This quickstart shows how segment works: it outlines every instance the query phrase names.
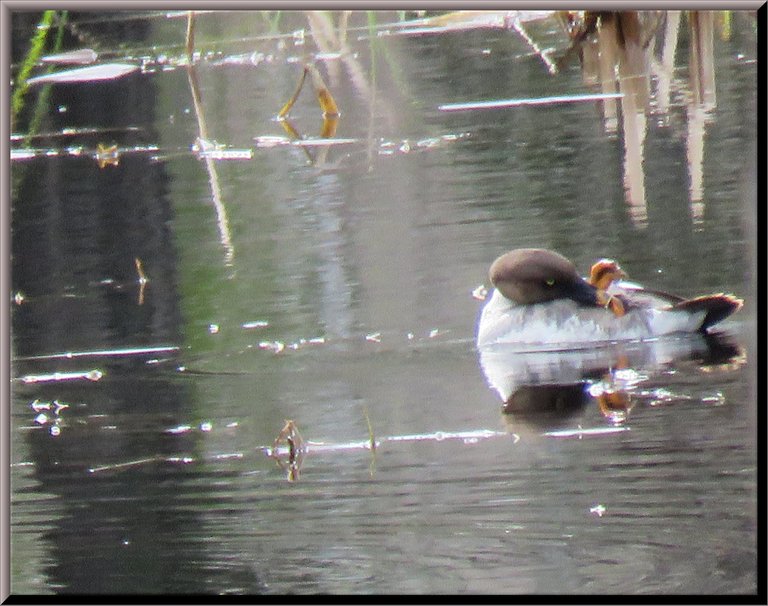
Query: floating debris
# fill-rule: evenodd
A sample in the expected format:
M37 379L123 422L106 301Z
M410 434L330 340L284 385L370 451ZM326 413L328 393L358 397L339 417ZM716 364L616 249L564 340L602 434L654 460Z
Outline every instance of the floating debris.
M441 111L463 111L489 109L494 109L523 106L540 106L556 104L583 102L622 98L624 93L605 93L603 94L588 94L557 96L536 98L514 99L491 101L448 104L441 105L437 108Z
M59 402L57 399L52 402L42 402L38 399L35 399L30 405L33 411L38 412L38 413L44 410L53 411L54 414L58 416L62 410L64 410L70 407L70 405L65 403Z
M42 402L35 400L30 406L37 414L34 419L34 423L39 426L50 425L49 433L54 437L61 435L61 423L63 419L59 414L61 410L69 407L68 405L59 403L58 401L50 402ZM38 412L44 410L53 411L53 416L49 416L46 412Z
M244 457L243 453L224 453L222 454L214 455L213 458L215 460L242 459Z
M472 297L477 300L483 301L487 298L488 292L488 288L484 285L480 285L472 291Z
M58 359L73 359L83 357L117 357L138 355L160 353L167 353L180 351L178 346L160 346L158 347L132 348L105 350L57 353L53 354L32 356L21 357L14 359L17 361L53 360Z
M20 378L21 382L26 384L50 382L57 382L79 380L85 379L92 381L99 381L103 376L103 372L97 369L78 372L58 372L50 374L32 375L27 375Z
M368 334L364 337L366 341L380 343L381 341L381 332L377 332L375 333Z
M305 453L305 443L294 421L292 420L286 420L284 426L275 440L268 454L270 458L274 459L280 468L286 472L288 481L298 481L300 469ZM279 447L283 441L286 445L286 451L281 451ZM280 457L283 452L287 452L287 458Z
M12 149L10 156L11 161L18 161L31 159L37 157L38 154L36 150L28 149Z
M298 147L325 147L350 144L359 142L359 139L347 138L309 138L288 142L292 145Z
M139 279L139 284L145 284L148 282L148 278L143 270L143 266L140 258L136 257L135 260L135 265Z
M224 148L223 144L221 144L215 141L211 141L202 137L197 137L194 143L190 147L191 151L197 154L219 150Z
M484 429L482 430L476 430L457 432L448 432L438 431L433 433L423 434L415 434L392 436L382 438L381 442L428 441L461 440L461 441L485 439L502 436L510 436L509 432L504 432Z
M133 467L144 465L149 463L162 462L188 464L196 461L195 457L185 457L173 456L169 457L156 456L124 462L96 467L88 469L89 474L107 471L118 471Z
M275 59L274 55L266 55L257 51L253 51L255 52L236 55L230 55L208 61L211 66L237 66L241 65L252 66L257 66L263 63L273 63Z
M41 403L38 399L36 399L29 405L35 412L39 412L42 410L50 410L51 406L51 402L45 402Z
M226 146L215 141L210 141L199 136L190 148L192 152L196 154L198 158L204 159L225 160L249 160L253 158L253 149L228 149Z
M296 350L305 345L324 344L327 340L323 337L313 337L315 338L306 339L302 338L297 342L293 343L288 346L291 349Z
M210 151L203 151L196 154L201 158L208 158L216 160L251 160L253 157L253 150L249 149L218 149Z
M144 299L144 293L147 282L148 284L148 279L146 275L143 270L143 266L141 261L137 256L135 259L135 266L139 277L138 280L139 285L140 285L138 297L138 305L143 305Z
M81 49L58 54L45 56L41 58L42 63L57 64L67 64L86 65L94 63L98 58L98 54L92 49L86 48L88 49Z
M285 344L279 341L273 341L271 342L267 341L263 341L259 343L259 348L272 351L277 354L282 352L285 348Z
M256 147L261 148L269 148L291 144L291 139L283 136L258 136L254 138Z
M546 432L543 435L547 437L562 438L568 438L575 437L579 439L585 436L597 436L616 433L625 431L629 431L629 427L623 426L608 426L610 427L605 427L586 429L579 427L575 429Z
M139 70L138 66L130 64L113 63L74 69L40 76L31 78L26 82L30 85L37 84L72 83L76 83L112 80L128 75Z
M108 147L100 142L97 146L97 150L95 156L97 162L100 169L102 169L109 165L110 166L118 166L120 154L117 145L113 145Z
M287 472L289 481L297 481L299 469L306 455L311 452L320 453L336 453L354 450L363 450L373 452L374 458L371 462L371 472L372 474L376 451L383 443L394 442L460 440L467 445L473 445L484 439L499 437L512 438L516 444L520 439L517 434L490 430L476 430L461 432L438 432L423 434L392 436L376 439L367 409L364 410L369 436L367 440L342 443L332 443L305 441L299 432L294 421L288 420L271 447L260 447L265 455L275 460L282 469Z
M702 402L719 406L725 404L726 400L725 395L719 391L714 394L710 396L705 396L702 398Z
M389 156L401 154L407 154L415 152L423 152L442 147L446 144L452 143L460 140L469 137L470 133L461 133L457 134L451 134L435 137L423 139L413 142L408 140L396 141L390 141L384 140L380 141L377 151L378 155L383 156Z
M249 329L264 328L269 326L269 322L262 320L258 320L254 321L248 322L242 324L242 328L247 330Z
M598 516L598 517L602 517L605 514L606 510L605 506L601 504L597 504L591 507L590 506L589 512Z
M459 31L470 31L480 29L511 29L513 21L522 22L530 22L544 19L550 16L554 11L534 10L498 11L486 10L460 10L440 15L381 26L382 31L376 32L379 37L397 35L406 36L436 34Z

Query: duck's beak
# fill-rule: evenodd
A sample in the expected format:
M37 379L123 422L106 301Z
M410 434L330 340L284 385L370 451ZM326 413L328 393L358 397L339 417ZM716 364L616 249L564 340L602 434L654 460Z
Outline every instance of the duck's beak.
M587 306L601 306L601 298L598 289L582 279L573 282L572 287L567 291L567 296L578 303Z

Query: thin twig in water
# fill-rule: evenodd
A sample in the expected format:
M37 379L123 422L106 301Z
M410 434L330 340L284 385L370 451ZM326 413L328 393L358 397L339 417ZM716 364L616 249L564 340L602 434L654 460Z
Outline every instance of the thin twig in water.
M363 406L363 410L368 428L369 434L369 439L371 454L371 462L369 468L369 472L371 477L373 477L375 467L376 459L376 443L374 431L372 425L369 414L367 406Z
M143 305L144 299L144 293L145 287L148 282L148 278L144 272L141 260L136 256L135 263L136 269L139 277L138 282L140 286L139 290L138 301L138 305Z
M195 11L189 11L188 16L186 34L186 51L189 63L193 63L195 30L195 22L196 20Z
M298 480L300 469L305 451L305 443L294 421L292 420L286 420L285 424L273 444L270 456L275 460L279 467L287 473L287 479L292 482ZM288 449L288 458L284 463L278 455L279 444L284 441L287 445Z
M543 51L526 32L521 23L519 18L514 17L510 19L509 24L528 44L541 59L545 64L550 74L556 74L558 71L558 67L549 57L546 51Z

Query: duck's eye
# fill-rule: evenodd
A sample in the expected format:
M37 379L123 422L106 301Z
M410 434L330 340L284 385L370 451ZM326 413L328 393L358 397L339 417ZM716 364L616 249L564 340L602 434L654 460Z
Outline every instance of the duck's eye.
M545 283L549 287L550 287L554 286L555 282L555 279L551 278L548 278Z

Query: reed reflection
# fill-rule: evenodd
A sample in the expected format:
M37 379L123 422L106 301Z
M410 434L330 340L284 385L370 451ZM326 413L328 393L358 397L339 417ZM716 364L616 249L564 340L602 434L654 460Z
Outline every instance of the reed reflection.
M624 146L624 187L629 216L637 227L646 227L648 218L645 182L645 142L648 131L648 114L653 113L665 118L670 109L670 97L673 89L686 91L687 130L685 135L688 171L690 180L689 195L690 213L694 223L700 223L703 217L703 163L706 128L716 107L716 97L713 41L715 26L715 11L685 11L690 40L688 82L674 76L674 61L680 35L681 11L648 11L594 12L586 11L582 14L569 14L567 25L573 48L578 48L584 82L601 88L604 94L621 92L621 98L603 100L603 119L606 132L616 132L620 125ZM651 76L656 84L653 91Z

